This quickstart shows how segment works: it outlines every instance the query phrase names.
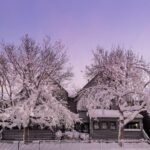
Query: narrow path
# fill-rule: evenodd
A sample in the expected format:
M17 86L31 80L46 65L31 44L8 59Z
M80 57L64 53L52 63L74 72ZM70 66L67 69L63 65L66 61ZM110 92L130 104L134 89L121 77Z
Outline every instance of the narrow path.
M39 145L39 142L29 143L31 144L26 144L20 143L20 144L16 142L17 143L0 143L0 150L122 150L117 143L106 143L102 142L98 143L74 143L68 142L64 143L54 142L41 142ZM139 142L141 143L125 143L124 146L123 150L150 150L150 145L148 143L144 142Z

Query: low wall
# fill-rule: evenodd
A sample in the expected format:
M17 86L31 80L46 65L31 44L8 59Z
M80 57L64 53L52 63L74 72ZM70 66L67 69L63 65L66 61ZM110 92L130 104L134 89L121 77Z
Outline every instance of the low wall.
M43 129L44 130L30 130L26 131L28 132L28 139L26 139L30 141L37 140L51 140L55 139L55 132L54 134L51 130L47 130ZM23 130L14 129L12 130L4 130L2 133L2 140L13 140L22 141L23 139Z

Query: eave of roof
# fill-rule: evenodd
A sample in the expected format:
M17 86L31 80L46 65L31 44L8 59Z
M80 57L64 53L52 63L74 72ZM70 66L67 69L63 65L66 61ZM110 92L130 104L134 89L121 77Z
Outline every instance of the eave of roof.
M120 114L118 110L113 110L99 109L90 109L92 110L88 110L87 114L88 113L87 115L91 118L119 118L120 116ZM135 117L138 118L143 118L143 116L139 114ZM125 116L129 116L130 115L130 111L129 113L125 113Z

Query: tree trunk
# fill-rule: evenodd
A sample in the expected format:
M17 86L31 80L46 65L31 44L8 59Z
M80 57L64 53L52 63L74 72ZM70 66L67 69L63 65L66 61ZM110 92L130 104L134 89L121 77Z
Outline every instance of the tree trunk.
M124 135L124 128L123 121L121 119L119 123L119 127L118 140L119 146L123 147L123 143Z
M27 131L29 131L28 127L25 127L23 130L23 139L24 143L27 143L28 141L29 132Z

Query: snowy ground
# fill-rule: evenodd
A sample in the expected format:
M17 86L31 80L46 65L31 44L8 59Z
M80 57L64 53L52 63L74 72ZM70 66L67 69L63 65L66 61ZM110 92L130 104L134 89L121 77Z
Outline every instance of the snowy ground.
M105 142L97 143L70 143L63 142L65 143L51 142L43 142L39 144L38 142L36 143L25 144L16 142L17 143L0 143L0 150L150 150L150 145L145 142L135 143L125 143L123 148L120 148L117 143L103 143Z

